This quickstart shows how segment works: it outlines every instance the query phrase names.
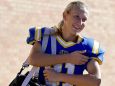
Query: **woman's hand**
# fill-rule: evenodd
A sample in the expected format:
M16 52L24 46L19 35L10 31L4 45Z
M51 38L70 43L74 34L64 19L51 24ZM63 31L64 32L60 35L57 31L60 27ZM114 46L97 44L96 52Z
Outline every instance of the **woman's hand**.
M45 79L51 82L58 82L59 81L59 77L58 74L60 74L52 69L45 69L44 72Z
M85 64L88 60L89 58L86 56L82 54L86 52L87 51L77 51L70 53L68 59L69 57L68 62L73 64L80 65Z

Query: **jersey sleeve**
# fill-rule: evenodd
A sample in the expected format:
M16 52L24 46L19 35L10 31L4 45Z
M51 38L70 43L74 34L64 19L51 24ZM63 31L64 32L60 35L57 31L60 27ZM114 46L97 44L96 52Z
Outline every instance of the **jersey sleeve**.
M104 54L105 52L100 45L99 42L98 42L94 40L93 49L92 47L92 52L94 55L95 56L91 58L95 60L101 65L104 59Z
M42 33L40 28L39 30L37 27L31 27L33 28L29 28L29 35L26 40L27 44L33 45L36 41L40 42L41 41L41 37Z
M90 58L95 60L101 65L104 59L104 54L105 52L100 45L101 44L97 41L92 39L88 39L87 41L87 45L86 49L90 55Z

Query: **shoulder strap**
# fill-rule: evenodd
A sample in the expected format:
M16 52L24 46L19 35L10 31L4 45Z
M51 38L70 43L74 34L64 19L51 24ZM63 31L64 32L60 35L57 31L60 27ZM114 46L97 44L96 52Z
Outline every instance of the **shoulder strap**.
M52 54L56 54L56 37L57 36L53 35L51 37L51 50ZM52 31L53 32L54 32L53 28Z
M50 33L49 29L45 29L42 42L42 50L44 53L47 47L49 36L50 35L45 36L45 34L50 34Z

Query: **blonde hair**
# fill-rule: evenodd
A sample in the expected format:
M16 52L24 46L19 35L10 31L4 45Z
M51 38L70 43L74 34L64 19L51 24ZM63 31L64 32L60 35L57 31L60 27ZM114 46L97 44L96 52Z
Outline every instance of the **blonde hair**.
M83 8L88 9L88 6L87 5L80 1L74 1L70 3L69 3L65 9L64 12L65 14L65 12L68 13L74 8L75 8L83 10L85 9Z

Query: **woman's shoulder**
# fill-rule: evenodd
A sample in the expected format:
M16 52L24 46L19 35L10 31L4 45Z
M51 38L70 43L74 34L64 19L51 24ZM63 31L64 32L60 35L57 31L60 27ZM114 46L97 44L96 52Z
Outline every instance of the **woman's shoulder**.
M52 27L37 27L33 26L29 28L29 32L33 34L34 35L38 33L36 32L40 33L45 34L51 34L55 32L56 32L56 28Z
M94 41L97 41L95 39L88 37L83 37L83 39L86 45L92 45Z
M84 37L84 47L89 50L93 52L92 53L96 54L101 52L101 53L105 52L105 50L99 41L95 40L96 39Z
M44 37L42 36L47 36L53 34L57 33L56 32L55 28L51 27L37 27L33 26L29 28L29 36L28 36L26 41L28 45L29 44L34 44L36 40L37 41L42 41L40 40Z
M96 40L92 38L88 37L83 37L84 41L84 44L87 49L93 51L95 54L96 52L96 48L97 50L100 46L100 45L99 41Z

